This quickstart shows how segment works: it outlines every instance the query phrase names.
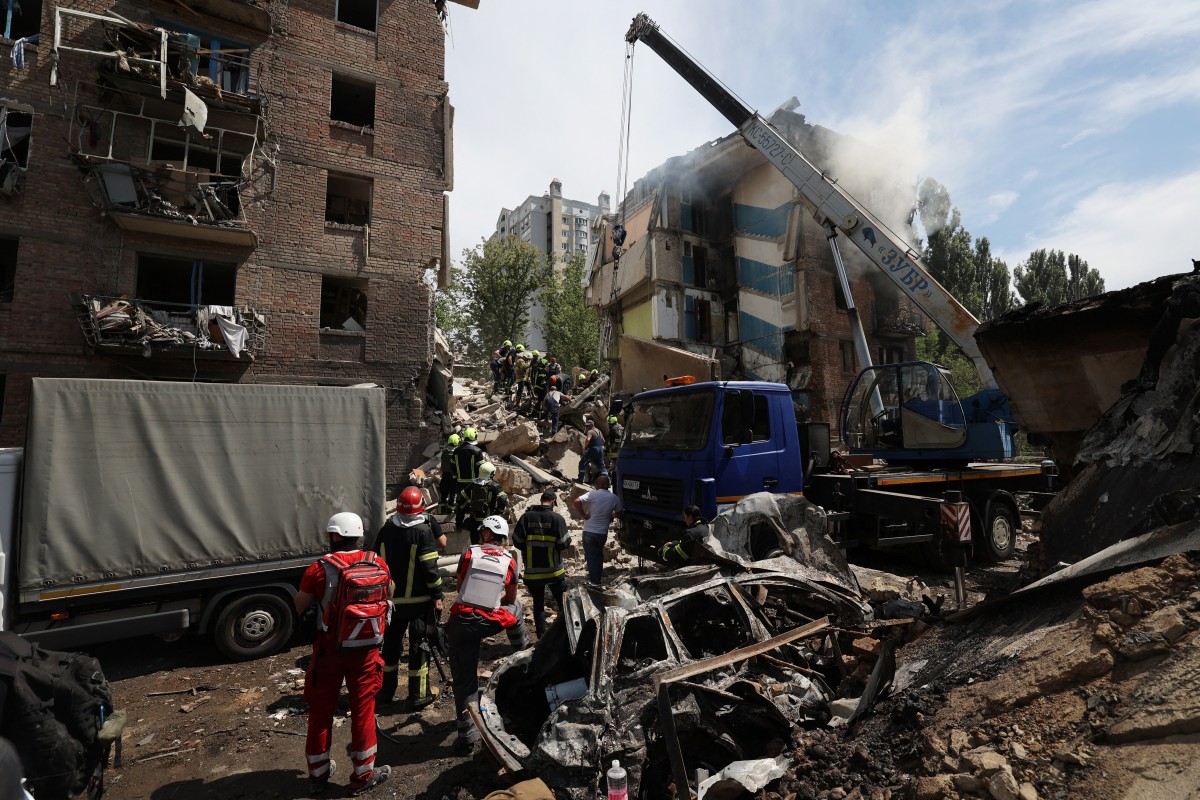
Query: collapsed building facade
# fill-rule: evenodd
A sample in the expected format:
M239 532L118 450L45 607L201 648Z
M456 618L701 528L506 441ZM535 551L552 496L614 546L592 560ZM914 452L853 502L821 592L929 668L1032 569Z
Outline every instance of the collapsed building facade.
M860 367L853 342L847 300L839 285L825 230L805 212L795 188L737 133L667 161L633 184L614 220L624 226L627 235L616 260L609 226L589 275L589 299L605 315L606 358L611 362L616 389L633 392L660 385L663 374L694 373L697 378L756 379L786 383L810 417L835 422L846 387ZM915 337L925 334L925 318L864 257L846 248L852 291L876 363L894 363L915 357ZM835 151L858 146L785 107L772 114L771 122L817 164L832 165ZM897 187L849 186L842 184L874 208L873 198L892 192Z
M238 0L25 2L5 44L0 110L0 367L4 392L0 445L23 444L30 379L41 376L346 385L372 381L390 389L388 424L389 466L407 461L422 440L422 416L433 349L429 270L446 277L448 193L453 186L451 106L444 74L444 0L293 2Z

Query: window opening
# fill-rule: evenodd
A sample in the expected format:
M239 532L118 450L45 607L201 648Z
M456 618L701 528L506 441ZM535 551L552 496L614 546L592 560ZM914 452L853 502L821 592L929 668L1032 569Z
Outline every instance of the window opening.
M857 359L853 342L844 340L840 342L840 353L842 372L852 374L857 372Z
M168 311L207 305L234 305L237 267L231 263L211 262L199 259L191 259L139 254L137 264L136 297L147 305Z
M663 630L656 616L649 615L627 618L623 630L621 647L617 662L617 675L627 675L667 658L667 650Z
M373 83L357 80L344 76L333 74L331 86L330 119L362 127L373 127L375 119L376 88Z
M748 623L743 618L726 590L719 588L689 595L671 606L667 612L673 628L679 636L691 657L697 659L726 652L751 643L752 638Z
M354 279L331 276L323 276L321 293L320 328L356 331L366 330L368 297L367 292L368 282L364 279Z
M707 269L707 251L705 247L696 246L692 249L694 285L700 287L706 287L708 282Z
M377 0L337 0L336 19L341 22L371 31L377 31L377 17L378 5Z
M16 40L33 36L40 33L40 29L43 3L39 0L20 0L20 2L9 2L5 0L0 0L0 15L3 19L3 33L5 38Z
M701 342L712 343L712 329L711 302L707 300L702 300L697 298L694 302L695 315L696 321L696 333L695 340Z
M15 238L0 238L0 303L11 303L14 298L16 269L19 244L19 240Z
M366 179L330 173L327 180L327 187L325 221L329 223L356 225L362 226L370 224L372 184L371 179Z

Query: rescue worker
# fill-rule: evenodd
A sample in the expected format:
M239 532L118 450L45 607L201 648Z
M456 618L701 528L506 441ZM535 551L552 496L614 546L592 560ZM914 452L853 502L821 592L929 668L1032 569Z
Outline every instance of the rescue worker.
M438 487L443 513L449 513L454 510L457 491L457 478L455 469L454 454L455 449L461 444L461 438L458 433L453 433L448 437L446 446L441 451L441 476Z
M512 347L512 341L506 339L501 347L496 349L490 362L490 366L494 377L493 392L494 393L499 391L501 382L503 365L507 362L508 354Z
M560 376L549 376L550 386L543 402L546 414L551 423L550 435L553 436L559 428L559 416L562 403L570 402L572 398L568 396L560 389L559 382Z
M339 569L375 556L362 551L364 529L361 517L353 512L339 512L330 518L325 528L331 547L331 554L316 561L304 573L293 603L297 614L304 614L315 601L318 605L317 622L318 630L305 680L304 697L309 707L305 749L311 794L323 794L336 767L331 755L333 719L342 683L346 684L349 695L351 742L347 749L353 764L350 786L352 795L359 795L387 780L392 769L386 765L375 766L376 740L375 701L382 682L383 661L377 646L349 648L340 648L336 631L330 630L326 614L335 595ZM394 582L390 582L388 592L394 592ZM386 572L386 562L378 564Z
M548 357L546 370L548 377L552 378L557 376L559 378L558 383L561 390L566 391L565 386L565 374L556 356L550 355Z
M709 531L708 525L704 523L699 507L695 505L689 505L684 509L683 519L686 530L680 540L669 542L663 545L659 552L660 557L665 563L683 565L693 563L697 552Z
M517 573L515 560L505 548L509 534L507 522L499 515L486 517L481 528L481 544L471 546L461 557L456 580L458 596L451 609L446 629L457 719L457 736L454 748L458 754L469 754L481 736L466 713L468 706L479 699L478 666L481 641L504 629L515 652L528 646L527 633L522 621L522 610L517 597Z
M483 461L479 466L479 477L470 483L465 491L457 500L456 525L458 529L469 531L471 545L480 543L479 529L484 518L496 514L500 514L508 508L508 499L502 487L494 478L496 466L488 461Z
M613 466L615 467L618 453L624 434L624 426L620 423L619 418L615 415L610 414L607 418L608 434L606 441L606 448L608 456Z
M513 536L513 542L516 548L524 552L524 568L523 581L532 598L535 629L538 638L542 638L547 626L545 612L545 594L547 590L552 592L560 609L566 589L565 570L562 551L570 545L570 537L564 517L555 511L556 495L553 490L542 492L539 505L529 507L516 524Z
M485 459L483 451L477 444L478 435L475 427L468 427L462 432L463 442L455 449L453 457L454 465L455 484L453 497L455 506L456 523L461 530L462 510L458 505L462 495L473 481L478 477L478 469Z
M377 703L393 703L398 686L399 668L406 630L409 635L407 710L416 711L434 700L429 688L429 653L420 647L427 623L443 606L442 580L437 570L439 528L435 530L436 522L425 513L424 497L419 487L407 487L399 496L396 513L379 529L373 549L385 560L396 584L391 601L392 613L382 649L383 679Z
M602 433L596 428L594 420L589 417L586 421L584 452L579 464L578 473L578 482L584 482L586 475L587 466L594 463L598 466L600 474L606 476L608 472L605 462L605 439Z
M523 394L529 391L528 373L537 351L525 351L522 345L518 345L514 363L514 379L516 387L515 404L520 405Z
M532 389L532 404L531 415L536 419L542 418L544 411L543 404L549 388L548 362L545 358L535 355L530 371L530 381Z
M514 379L514 372L515 364L520 355L525 349L523 344L519 343L510 348L504 360L502 368L502 375L506 389L512 386Z

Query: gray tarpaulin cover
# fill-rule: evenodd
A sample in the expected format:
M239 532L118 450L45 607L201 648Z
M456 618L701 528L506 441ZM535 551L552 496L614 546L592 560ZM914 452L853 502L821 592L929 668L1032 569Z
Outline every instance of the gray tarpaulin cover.
M34 378L32 383L23 494L19 580L21 590L95 582L178 571L219 563L228 567L244 556L251 563L321 552L324 544L323 528L331 514L347 509L363 516L369 538L384 520L386 448L385 397L383 389L329 387Z

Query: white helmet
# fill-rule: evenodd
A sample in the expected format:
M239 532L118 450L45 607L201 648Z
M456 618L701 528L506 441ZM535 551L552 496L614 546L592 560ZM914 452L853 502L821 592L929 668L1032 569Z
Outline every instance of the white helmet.
M479 477L484 478L490 478L494 475L496 468L494 464L488 461L483 461L478 468Z
M509 529L507 521L502 517L498 515L492 515L485 518L482 522L482 526L489 529L494 537L507 539L509 535Z
M358 514L351 512L339 512L330 518L326 527L326 532L337 534L343 538L360 538L364 536L364 526L361 518Z

